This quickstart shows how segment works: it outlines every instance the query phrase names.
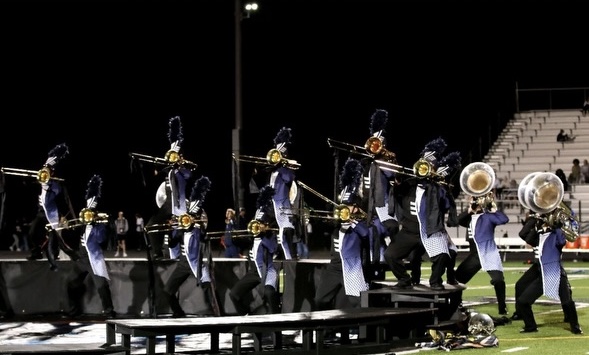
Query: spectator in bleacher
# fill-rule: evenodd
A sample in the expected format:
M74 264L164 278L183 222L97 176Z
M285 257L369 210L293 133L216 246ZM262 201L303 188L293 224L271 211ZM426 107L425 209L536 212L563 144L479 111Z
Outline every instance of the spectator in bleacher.
M469 208L458 216L458 220L460 225L467 228L467 238L469 245L469 253L456 269L456 280L461 283L465 284L469 282L476 274L481 269L487 272L491 278L491 283L494 287L498 308L498 314L503 315L508 314L506 302L506 286L503 269L502 261L499 250L495 242L495 230L497 225L506 225L509 221L508 216L503 212L497 209L493 197L480 197L478 198L473 196Z
M573 158L573 164L571 168L571 172L570 172L568 177L568 181L570 185L573 185L581 183L581 179L582 175L581 172L581 168L579 159L575 158L574 160Z
M564 129L561 129L557 136L557 142L565 142L574 141L575 137L573 136L568 135L570 134L565 133Z
M583 165L581 165L581 183L589 183L589 162L586 158L585 160L584 158Z
M587 114L589 111L589 97L584 101L582 109L583 116L587 115Z
M570 191L570 189L568 181L566 176L563 170L559 168L555 171L555 175L558 176L562 183L565 191Z

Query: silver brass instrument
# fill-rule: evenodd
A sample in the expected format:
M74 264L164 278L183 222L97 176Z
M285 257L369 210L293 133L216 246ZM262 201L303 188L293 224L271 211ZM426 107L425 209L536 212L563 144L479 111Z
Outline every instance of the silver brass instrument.
M184 159L182 155L178 152L174 150L170 149L165 154L164 158L156 157L151 156L137 153L129 153L132 159L136 159L140 161L169 166L175 165L179 165L187 167L193 170L199 166L197 164L191 161Z
M232 155L233 159L240 162L247 162L262 165L276 166L281 165L294 170L298 169L302 166L294 160L288 159L284 157L281 152L277 149L270 149L267 154L265 158L258 157L245 155Z
M52 227L51 223L45 225L47 230L58 230L69 229L86 226L86 225L98 223L108 223L109 215L105 213L98 212L93 209L89 208L84 208L79 212L79 217L75 219L69 220L64 224L54 228Z
M375 159L379 158L387 162L396 162L396 153L387 150L384 146L384 142L382 137L377 137L373 136L368 138L363 147L354 145L349 143L339 141L328 138L327 142L330 148L341 150Z
M357 207L357 211L351 211L349 206L343 204L339 204L329 199L315 190L300 181L295 182L306 190L310 191L312 193L326 202L331 204L335 206L332 217L323 216L323 218L331 218L341 220L342 222L346 222L352 219L355 220L361 220L367 218L367 213L361 209ZM309 217L313 217L311 214Z
M536 213L531 216L543 220L548 226L552 227L559 226L563 232L567 241L574 242L579 236L579 223L576 216L570 208L563 202L564 196L564 186L559 177L552 173L544 172L537 172L526 175L518 187L518 196L519 202L526 208Z
M12 175L29 177L33 177L37 179L41 183L46 183L50 180L61 181L65 180L61 178L53 177L52 174L53 170L48 166L43 166L40 170L36 171L13 168L2 167L1 170L4 173L8 175Z
M460 188L466 193L472 196L476 197L476 204L484 208L490 205L492 210L496 210L496 206L492 190L496 180L495 172L491 166L482 162L475 162L466 166L462 171L460 177Z

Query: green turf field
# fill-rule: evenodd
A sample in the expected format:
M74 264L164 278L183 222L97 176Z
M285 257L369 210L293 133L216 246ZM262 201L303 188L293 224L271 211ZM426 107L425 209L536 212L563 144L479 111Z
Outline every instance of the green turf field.
M563 322L563 314L560 304L542 296L533 307L539 331L535 333L520 334L519 330L523 327L523 321L514 321L507 325L497 326L495 333L499 341L499 347L451 350L454 352L458 351L462 354L497 354L510 353L539 355L550 354L589 354L589 262L564 262L573 291L573 297L576 302L580 325L585 334L579 335L572 334L568 323ZM471 308L494 317L498 317L494 291L487 273L481 270L467 285L467 289L463 292L463 299L465 303L471 302L475 304ZM529 266L520 261L504 262L504 270L507 286L507 296L509 317L514 310L514 291L515 283ZM422 281L426 284L431 270L429 261L422 264ZM394 277L389 273L386 278L394 282ZM433 351L437 352L445 350L434 349L421 351Z

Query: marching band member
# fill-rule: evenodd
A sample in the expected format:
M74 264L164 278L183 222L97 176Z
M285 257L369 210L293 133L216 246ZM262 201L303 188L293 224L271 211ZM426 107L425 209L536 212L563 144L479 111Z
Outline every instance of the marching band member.
M370 132L371 136L369 141L379 153L373 152L375 157L362 159L363 167L362 200L362 207L366 209L367 217L366 221L370 229L371 234L370 243L370 255L371 263L366 275L373 279L384 279L384 271L379 264L384 261L384 252L386 248L386 238L394 236L399 231L399 224L395 218L388 213L388 197L396 174L389 169L382 169L376 161L381 159L389 163L397 164L395 154L386 150L385 146L386 140L383 134L388 120L388 111L377 109L371 118Z
M272 199L274 207L276 221L279 227L278 236L278 242L282 253L285 260L297 259L297 250L296 243L301 241L300 236L297 236L295 229L295 224L298 217L293 208L293 203L290 198L293 193L291 190L296 189L296 174L294 168L289 164L280 163L271 171L269 185L276 191ZM283 158L287 158L287 146L290 142L292 135L290 128L282 127L274 139L275 149L281 154ZM298 195L295 190L294 195Z
M452 194L445 188L443 179L451 176L451 172L460 165L460 156L456 152L448 154L442 165L440 161L441 155L446 147L446 143L441 137L428 143L422 152L422 157L418 163L429 166L429 172L425 175L416 174L416 176L407 177L402 174L397 175L400 181L393 189L389 203L390 214L396 216L402 227L399 232L393 237L385 252L385 259L398 281L394 288L403 289L409 289L413 287L410 276L404 264L404 259L408 257L412 251L422 245L425 249L432 263L432 271L429 281L431 290L445 290L442 277L452 261L450 250L452 245L444 224L445 215L448 214L448 227L457 225L456 208Z
M530 267L515 284L516 304L516 310L512 319L524 321L524 327L519 331L523 333L534 332L538 331L532 308L536 300L543 295L551 299L560 301L566 319L570 324L572 334L584 334L578 322L578 316L566 272L562 264L562 250L566 242L565 234L562 229L562 223L558 222L554 225L550 225L543 220L548 216L544 214L539 216L529 216L519 233L519 237L534 248L535 259Z
M498 313L501 315L507 315L506 294L506 287L501 256L495 241L495 230L498 225L503 225L509 223L509 218L503 211L497 210L494 202L472 196L469 208L461 213L458 217L459 224L467 229L467 238L469 245L469 253L456 269L456 280L461 283L465 284L469 282L476 273L481 269L487 272L491 278L491 284L494 288L498 307Z
M201 176L194 184L190 197L188 210L184 209L183 215L188 214L192 220L191 226L181 226L182 221L178 221L178 225L173 228L177 231L169 241L171 259L179 259L176 267L165 284L162 292L173 313L173 317L186 317L185 313L180 305L176 294L182 284L193 274L196 278L196 284L202 288L208 308L218 317L221 313L215 292L210 266L211 261L210 254L206 263L203 262L203 256L207 252L206 233L206 221L203 221L203 205L205 196L210 189L210 180L205 176ZM183 216L178 214L178 218Z
M339 221L332 234L331 253L330 263L322 270L321 281L317 287L314 301L317 310L324 310L340 308L335 303L339 291L343 288L351 307L358 307L360 303L360 292L369 290L369 285L364 276L365 269L362 257L363 244L368 242L370 234L368 226L364 215L362 219L351 219L343 221ZM339 176L339 185L342 190L340 194L340 202L348 207L352 214L358 214L362 191L361 187L363 170L361 163L357 160L349 158L346 162Z
M51 270L57 270L56 256L56 251L61 249L73 260L77 260L79 257L75 251L61 238L61 231L55 229L59 226L60 215L59 211L57 198L61 193L63 188L58 180L50 178L48 179L38 179L41 186L41 192L39 196L39 209L37 215L31 223L28 243L31 248L31 253L26 260L36 260L42 258L42 252L45 251ZM43 167L49 176L53 174L56 164L64 158L69 152L67 145L63 143L56 146L49 152L48 157Z
M81 234L79 251L80 259L75 262L72 271L73 277L69 279L67 286L69 298L71 305L68 315L74 317L83 313L82 305L85 288L84 281L90 273L92 279L102 303L103 315L109 318L114 318L116 315L113 304L109 282L110 278L103 254L102 245L107 239L107 231L108 215L104 219L95 218L85 224L83 233ZM102 180L99 175L94 175L89 181L86 193L86 208L81 215L86 212L96 217L100 217L98 213L95 211L98 201L101 196Z
M159 209L149 220L145 227L147 232L152 249L154 259L163 259L164 239L169 231L159 231L157 225L166 225L172 216L178 216L185 212L186 204L186 187L187 181L192 177L192 169L184 164L177 162L169 165L162 169L162 173L165 174L165 180L160 186L156 194L156 199ZM169 129L168 136L171 146L167 154L180 154L181 146L184 140L181 122L179 115L169 119Z
M280 313L280 305L278 291L278 270L273 261L275 255L278 250L278 245L277 238L274 226L276 219L274 215L274 209L272 200L275 190L270 185L266 185L261 189L256 203L257 207L254 220L250 222L261 226L258 234L254 231L254 238L253 245L247 257L249 265L247 273L231 287L230 297L238 314L243 315L249 314L253 312L257 314L257 310L251 310L248 296L254 288L261 284L264 285L263 296L264 303L262 306L264 309L263 313Z

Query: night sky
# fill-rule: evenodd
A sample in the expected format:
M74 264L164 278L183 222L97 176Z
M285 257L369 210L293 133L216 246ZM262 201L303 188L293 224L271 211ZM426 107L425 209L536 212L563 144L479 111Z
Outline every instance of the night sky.
M448 143L447 152L461 151L464 165L485 155L490 136L495 136L514 112L515 88L588 87L586 31L581 2L488 2L404 1L316 1L261 0L259 12L242 20L243 124L241 154L264 157L280 127L291 127L294 136L288 154L302 165L297 174L299 179L331 199L334 191L334 151L327 146L327 137L361 146L369 136L370 118L376 109L388 110L387 148L396 153L401 165L412 166L426 142L442 136ZM212 231L222 229L225 208L234 206L231 181L231 134L235 126L234 35L233 0L134 3L122 5L114 2L5 2L1 8L0 38L2 45L2 138L0 142L0 166L38 171L55 145L66 142L71 154L58 165L56 174L66 179L67 191L76 212L83 208L85 187L92 174L100 174L104 180L103 197L97 208L113 215L122 209L129 218L138 211L148 218L155 209L155 192L162 178L152 174L156 166L145 164L141 170L131 169L130 152L162 157L169 148L168 119L180 115L184 130L183 156L199 165L194 177L205 175L213 182L205 203ZM35 213L37 189L34 179L6 176L5 223ZM348 154L341 152L339 158L342 165ZM320 200L308 201L321 210Z

